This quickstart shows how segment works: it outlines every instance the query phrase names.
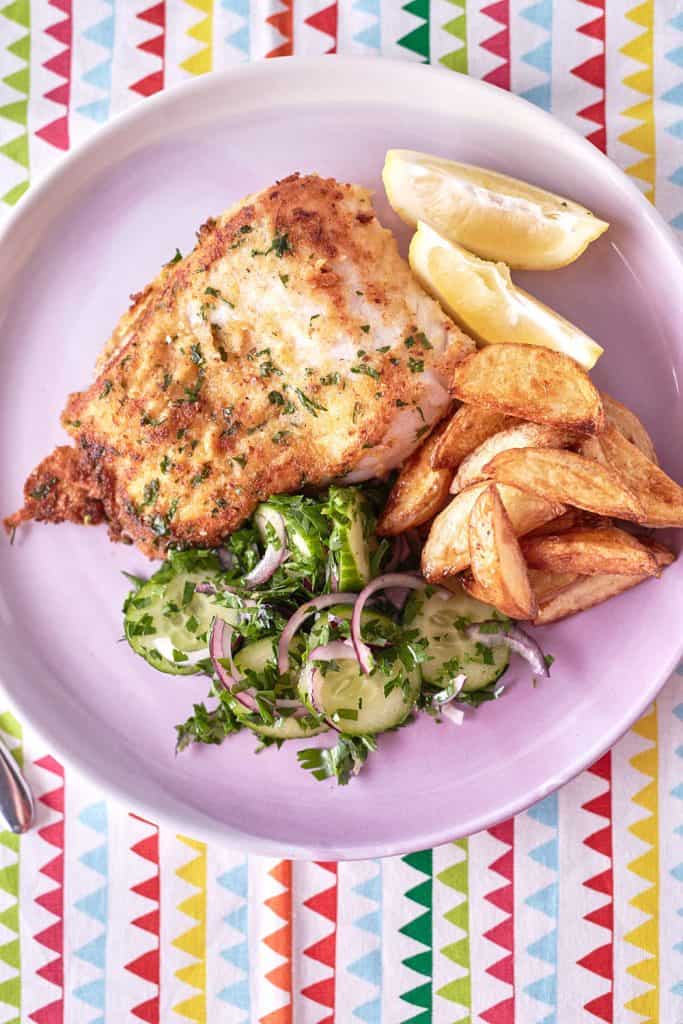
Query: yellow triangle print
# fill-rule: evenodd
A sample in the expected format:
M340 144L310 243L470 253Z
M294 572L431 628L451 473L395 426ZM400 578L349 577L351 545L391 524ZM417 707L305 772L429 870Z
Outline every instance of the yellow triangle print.
M201 48L181 63L181 67L193 75L205 74L211 71L213 67L212 53L213 49L213 20L214 0L182 0L186 5L200 12L203 16L200 20L194 23L187 31L187 35L201 44Z
M172 939L172 945L192 959L175 970L175 977L184 984L200 991L172 1007L175 1013L199 1024L206 1024L206 910L207 888L207 862L206 845L200 841L179 835L178 840L192 851L190 859L176 869L175 875L190 888L177 905L177 910L188 918L197 923Z

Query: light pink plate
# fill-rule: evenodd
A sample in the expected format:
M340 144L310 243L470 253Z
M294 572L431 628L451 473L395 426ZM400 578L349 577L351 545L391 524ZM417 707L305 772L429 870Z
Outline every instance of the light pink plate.
M492 87L452 73L386 61L329 58L273 61L203 78L146 102L105 128L27 195L0 239L0 513L8 514L20 504L23 479L38 460L65 437L57 422L67 394L89 382L95 358L128 300L176 250L191 248L198 225L236 200L296 170L317 172L375 187L379 216L407 242L407 233L388 209L379 178L387 147L415 148L496 168L573 197L612 223L610 230L573 265L557 272L515 275L529 289L593 335L607 350L594 375L598 384L636 409L650 429L667 472L683 480L683 408L677 383L683 376L683 274L678 250L663 222L627 179L596 150L541 111ZM152 567L132 549L108 543L105 529L34 526L20 532L14 546L0 542L0 676L11 699L62 755L108 790L157 820L255 852L327 859L387 855L437 844L491 825L547 794L596 759L642 713L670 672L681 649L683 565L591 612L542 631L542 643L556 656L552 679L533 689L523 664L510 669L506 697L467 716L462 728L425 721L380 739L380 750L362 776L346 789L316 781L297 766L294 744L255 755L252 736L231 737L221 748L196 749L175 757L173 728L206 693L206 680L160 676L122 644L121 602L128 587L121 570L149 572Z

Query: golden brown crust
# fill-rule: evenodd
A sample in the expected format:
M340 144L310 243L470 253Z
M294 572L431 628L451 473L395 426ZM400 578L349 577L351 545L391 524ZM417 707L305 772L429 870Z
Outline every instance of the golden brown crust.
M166 265L154 281L134 297L104 350L93 385L69 397L62 422L80 449L79 463L100 499L114 536L129 535L148 555L161 555L169 542L198 546L214 545L241 523L264 497L354 473L358 479L393 467L417 445L422 426L438 419L449 403L447 386L456 362L474 346L417 286L390 233L377 222L366 190L317 177L293 175L201 225L195 249L184 258ZM23 519L37 511L28 502Z

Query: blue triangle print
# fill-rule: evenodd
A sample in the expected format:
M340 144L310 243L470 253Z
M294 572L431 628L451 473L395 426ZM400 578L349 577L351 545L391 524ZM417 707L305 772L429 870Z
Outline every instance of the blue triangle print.
M380 0L357 0L353 5L353 10L373 15L379 18L380 14Z
M529 856L538 863L554 870L558 870L558 843L556 837L546 843L541 845L530 851Z
M541 1020L536 1023L538 1024L557 1024L557 1016L555 1012L551 1013Z
M683 782L672 789L671 795L679 799L683 799ZM675 222L673 221L670 223L674 224ZM678 217L683 216L682 214Z
M368 982L378 984L381 977L382 963L381 958L381 954L379 950L373 950L347 967L348 972Z
M108 98L101 100L95 101L91 103L77 107L77 111L87 117L102 124L108 120L110 103Z
M681 721L683 721L683 703L682 703L673 708L673 712L677 718ZM683 175L683 167L680 167L676 173L678 175ZM683 676L683 671L681 671L682 665L678 670ZM672 176L671 180L674 180Z
M359 929L374 935L380 935L381 929L381 918L380 911L376 910L369 913L358 919L353 922L354 926Z
M83 34L85 38L106 48L112 51L114 42L115 20L113 16L111 16L86 29Z
M250 1006L250 1001L249 984L246 979L235 983L221 990L218 994L219 999L248 1013Z
M683 661L677 666L676 671L676 673L682 676L683 676ZM676 714L678 715L680 711L676 710ZM679 705L678 708L679 708L683 707L683 705Z
M540 0L542 1L521 11L521 16L526 20L543 28L550 32L552 25L552 15L553 11L552 0Z
M97 872L105 878L108 872L108 849L106 844L100 845L100 847L87 851L79 857L79 862Z
M249 18L250 8L250 4L249 0L221 0L222 5L225 9L241 16L245 18Z
M221 957L230 963L246 972L248 971L249 959L248 943L245 942L221 951Z
M104 1010L105 990L105 986L104 979L96 979L74 990L74 994L78 999L99 1010Z
M111 90L111 75L112 63L111 59L107 59L96 66L90 69L82 76L84 81L96 87L108 92Z
M107 834L107 807L104 801L99 802L88 806L82 809L78 816L78 820L83 824L97 832L103 834Z
M558 800L556 794L551 794L531 807L528 812L529 816L536 821L549 827L558 827Z
M547 82L521 93L522 97L526 99L540 108L547 111L551 111L551 83Z
M663 94L661 98L670 103L678 105L683 105L683 83L680 83L675 86Z
M525 904L543 913L549 917L554 919L557 913L559 891L557 882L554 882L543 889L529 895L525 900Z
M524 988L525 993L540 1001L552 1006L556 1004L557 994L557 980L555 975L549 975L548 977L535 981ZM555 1015L553 1015L548 1019L553 1020Z
M670 222L671 226L677 230L683 231L683 212L674 218ZM678 786L673 794L679 796L679 798L683 798L683 786ZM681 137L683 138L683 133Z
M551 70L551 64L552 56L550 40L547 40L535 49L523 55L521 59L525 63L536 68L541 71L549 74Z
M353 1016L369 1024L379 1024L381 1017L381 999L377 998L358 1007L353 1012Z
M75 904L76 908L80 910L88 916L104 924L107 919L108 901L107 897L108 895L107 886L101 888L91 893L79 900Z
M677 15L670 19L668 23L674 28L680 30L678 31L683 31L683 11Z
M248 873L246 861L219 876L217 880L220 885L236 895L246 899L248 892Z
M679 67L683 67L683 47L679 47L669 52L665 56L666 58L674 63Z
M379 22L377 22L363 30L354 36L354 41L375 49L379 49L381 44L381 35Z
M74 952L74 956L99 968L104 970L105 966L106 950L106 933L102 933L101 935Z
M245 24L244 26L226 38L226 42L242 52L248 57L250 48L250 34L249 25Z
M680 882L683 881L683 863L676 866L675 868L671 869L671 875L675 878Z
M527 947L527 953L536 958L544 961L555 966L557 959L557 932L554 928L552 931L541 937L538 940Z
M379 871L377 874L363 882L353 887L353 892L366 898L378 903L381 901L382 885L381 873Z
M224 917L224 922L232 927L236 930L245 935L247 934L248 920L248 905L244 904L239 907Z

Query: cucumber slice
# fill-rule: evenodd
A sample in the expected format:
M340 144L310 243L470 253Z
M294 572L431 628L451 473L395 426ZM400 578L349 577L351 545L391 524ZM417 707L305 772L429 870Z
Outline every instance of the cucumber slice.
M349 630L333 629L334 639L350 637L350 622L353 610L350 605L335 605L320 614L311 629L308 641L308 651L312 650L317 646L325 644L331 639L330 632L330 619L344 620L349 623ZM371 634L374 637L385 636L390 640L397 628L395 623L386 615L373 609L365 608L362 613L361 620L361 636L367 640Z
M273 724L268 725L256 721L239 701L233 699L231 706L239 718L255 733L264 738L282 740L308 738L328 730L327 724L313 724L310 717L302 719L291 715L277 718ZM268 667L276 667L277 637L266 637L244 646L234 657L234 663L237 670L242 673L249 669L257 673L262 672ZM303 641L300 639L300 649L303 649ZM298 637L293 639L293 648Z
M434 685L444 684L461 672L468 676L463 688L467 693L479 690L496 681L507 668L509 661L508 647L485 648L468 638L461 627L466 624L500 617L494 609L476 600L460 589L446 599L439 593L419 592L412 596L406 607L404 622L417 629L428 642L427 650L429 657L421 666L423 680Z
M207 670L208 648L208 633L213 617L218 616L233 626L238 620L239 611L217 604L213 596L196 592L196 585L202 582L220 583L219 572L204 570L200 565L195 569L172 573L166 565L136 591L129 595L124 605L124 629L126 637L133 650L160 671L170 674L183 675L197 674Z
M330 516L333 525L329 543L331 559L335 568L339 591L361 591L371 578L370 545L373 535L373 517L367 501L357 488L330 486L326 513Z
M400 725L411 711L420 692L420 680L418 671L409 674L403 685L396 686L385 696L385 687L395 674L388 675L377 669L369 675L363 675L356 659L341 659L321 666L322 675L317 700L326 717L332 720L341 731L349 735L360 735L380 733ZM305 692L304 683L300 680L300 692L302 699ZM402 668L397 660L396 666L397 672Z

